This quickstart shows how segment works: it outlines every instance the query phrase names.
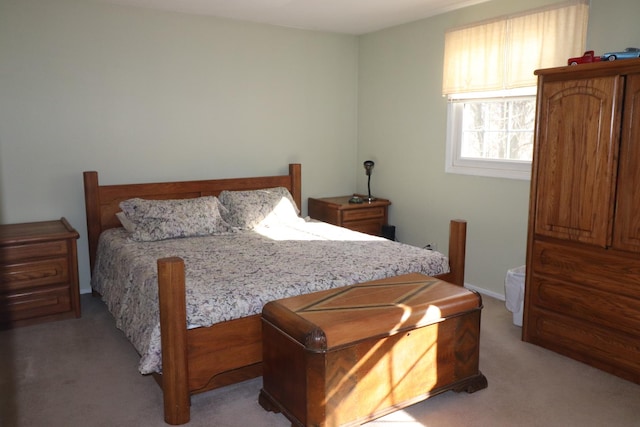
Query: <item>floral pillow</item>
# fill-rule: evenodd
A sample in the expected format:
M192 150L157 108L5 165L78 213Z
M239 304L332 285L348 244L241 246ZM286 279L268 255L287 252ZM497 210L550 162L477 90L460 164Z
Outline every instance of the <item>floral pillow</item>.
M119 212L115 214L117 218L123 227L128 233L132 233L134 232L136 228L136 224L131 220L130 220L124 212Z
M283 187L276 187L265 189L241 191L222 191L219 196L220 203L227 209L222 213L224 219L232 226L242 229L252 229L261 224L264 225L270 221L285 222L298 219L300 212L295 203L289 191Z
M182 237L202 236L206 235L231 233L237 231L223 219L221 212L224 208L216 197L209 196L190 199L160 200L148 200L139 198L129 199L119 203L125 218L131 222L124 228L130 231L133 239L139 241L154 241Z

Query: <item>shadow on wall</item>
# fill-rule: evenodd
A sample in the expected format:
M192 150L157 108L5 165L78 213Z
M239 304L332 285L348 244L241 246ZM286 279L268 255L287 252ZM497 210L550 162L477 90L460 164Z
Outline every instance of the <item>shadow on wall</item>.
M2 391L0 394L0 425L15 425L16 421L17 402L16 400L17 392L16 363L15 365L13 334L11 330L0 330L0 347L3 351L0 351L0 366L3 366L0 370L0 388ZM5 204L1 201L4 200L3 193L2 166L2 162L0 161L0 224L4 224L6 220ZM2 148L0 144L0 160Z
M1 201L4 200L3 193L3 184L2 175L3 177L2 170L2 160L1 162L2 157L1 154L2 150L1 145L1 140L0 142L0 224L4 224L5 222L5 216L6 216L4 208L4 203Z

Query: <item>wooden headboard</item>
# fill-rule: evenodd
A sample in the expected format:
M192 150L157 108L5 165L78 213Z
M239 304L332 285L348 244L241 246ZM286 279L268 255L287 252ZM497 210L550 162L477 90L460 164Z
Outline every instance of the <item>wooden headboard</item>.
M298 207L301 208L301 164L289 164L289 175L236 178L190 181L112 185L99 185L98 173L94 171L87 171L83 172L84 182L85 202L88 238L91 271L93 271L99 236L104 230L121 226L115 214L121 210L119 206L120 202L132 198L157 199L180 199L207 196L218 196L222 190L251 190L276 187L286 187L291 193Z

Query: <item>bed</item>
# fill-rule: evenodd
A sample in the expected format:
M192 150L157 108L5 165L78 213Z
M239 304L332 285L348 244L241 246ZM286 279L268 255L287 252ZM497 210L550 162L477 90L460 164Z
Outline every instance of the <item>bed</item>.
M208 324L191 320L194 307L188 303L193 297L190 272L197 269L189 261L192 256L182 252L181 245L162 252L154 246L154 250L147 249L137 258L146 258L147 265L153 259L153 275L153 290L146 289L150 296L141 298L155 303L159 334L160 370L152 366L147 369L159 383L163 391L165 422L175 425L187 423L190 418L190 396L261 375L262 348L260 314L255 313ZM92 276L92 292L106 300L118 324L118 315L112 307L123 302L110 298L109 289L95 283L97 270L108 270L109 263L103 260L106 242L118 239L126 234L117 215L121 215L121 203L133 199L156 200L190 200L218 196L224 192L248 192L264 189L283 188L287 190L294 206L301 206L301 164L289 164L288 175L157 183L100 185L97 171L83 172L89 251ZM449 252L445 259L448 269L433 275L461 286L464 282L466 221L453 219L450 223ZM370 271L358 272L356 267L352 267L354 274L338 274L338 281L332 282L331 286L340 286L370 279ZM338 227L298 218L293 232L309 233L308 227L328 229L330 236ZM315 241L311 243L289 242L284 247L294 255L304 246L317 245L314 250L333 251L329 247L333 242ZM228 235L216 236L217 242L238 238L245 239L274 240L268 234L280 226L266 226L266 234L256 237L242 231L233 236ZM382 244L390 250L396 250L397 242L375 242L360 233L353 233L361 235L355 239L359 245ZM119 310L129 313L142 302L131 301ZM395 274L395 266L380 271L374 279ZM270 286L287 281L282 276L280 280L268 280ZM191 239L173 239L179 244L186 244ZM222 255L218 252L210 257L217 260ZM305 288L288 292L305 293ZM128 291L135 298L136 289ZM125 327L118 325L131 338ZM218 264L234 264L221 260ZM241 274L233 280L243 280Z

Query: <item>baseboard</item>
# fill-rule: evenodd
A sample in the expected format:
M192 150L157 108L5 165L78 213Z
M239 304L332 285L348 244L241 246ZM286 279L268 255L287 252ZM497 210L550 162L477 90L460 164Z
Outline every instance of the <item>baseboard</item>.
M476 291L482 295L486 295L493 298L503 301L506 299L504 294L500 294L483 288L478 287L468 283L465 283L465 288Z

